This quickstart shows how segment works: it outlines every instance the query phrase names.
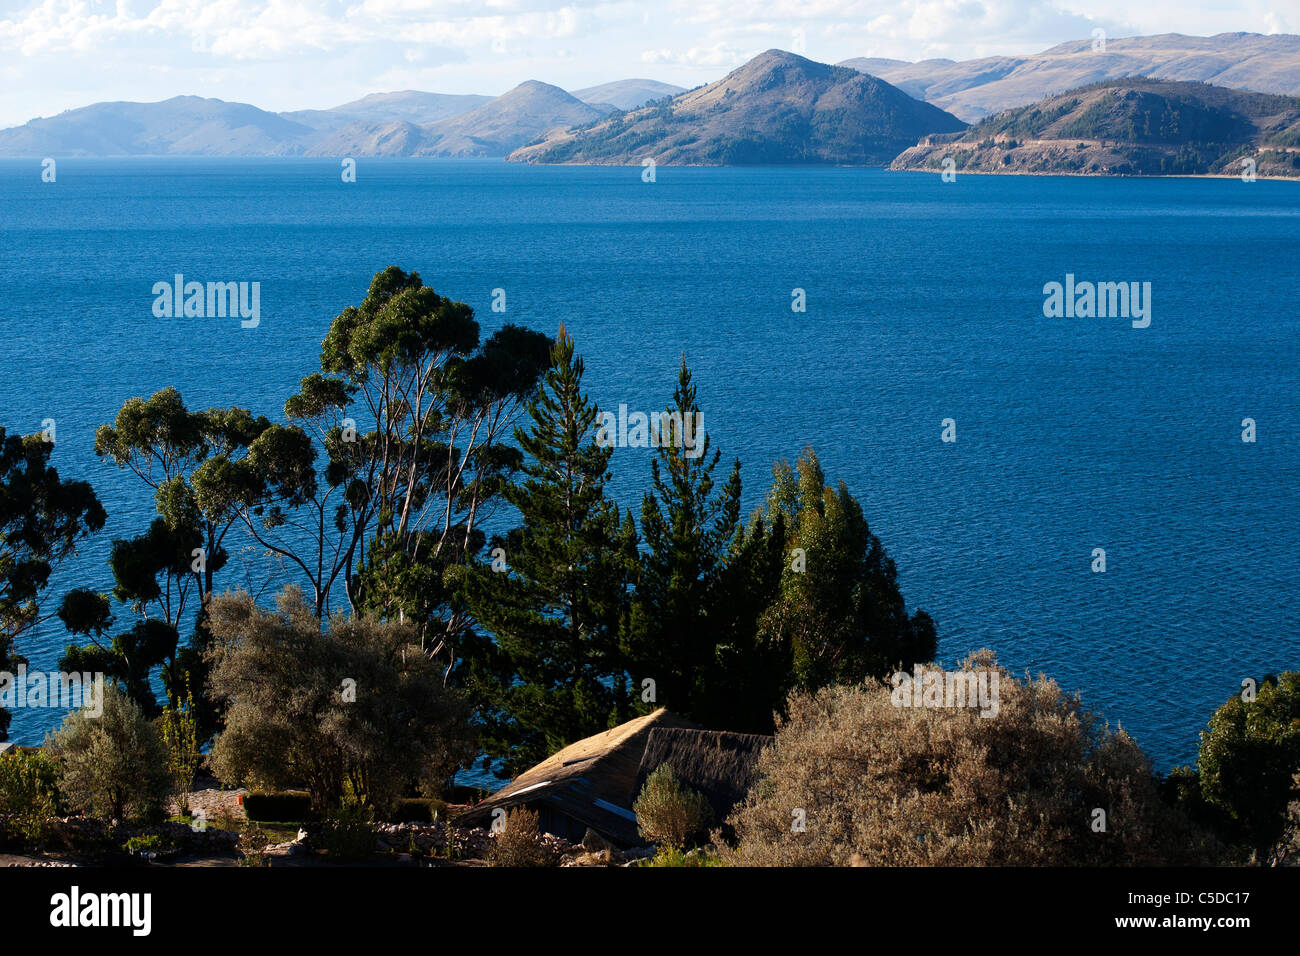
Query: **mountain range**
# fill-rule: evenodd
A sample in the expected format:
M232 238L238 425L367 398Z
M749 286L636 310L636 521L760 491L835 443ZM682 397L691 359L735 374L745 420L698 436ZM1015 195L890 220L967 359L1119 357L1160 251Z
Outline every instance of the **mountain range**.
M928 101L971 123L1003 110L1033 103L1045 97L1100 81L1137 76L1159 79L1194 81L1259 92L1300 95L1300 36L1233 33L1204 37L1169 34L1094 41L1090 39L1061 44L1039 54L1016 57L993 57L963 61L934 59L917 62L857 57L840 63L888 81L914 97Z
M689 91L651 79L620 80L572 92L532 79L497 97L413 91L377 93L328 109L269 112L252 105L179 95L157 103L103 102L0 131L0 156L330 156L502 157L534 163L666 164L834 163L931 170L947 156L969 171L1135 173L1170 171L1223 172L1241 158L1255 158L1262 175L1295 176L1289 96L1300 96L1300 36L1235 33L1206 37L1167 35L1069 42L1032 56L916 62L857 58L833 66L774 49L759 55L721 79Z
M792 163L884 164L926 134L961 131L965 125L953 115L911 97L882 80L848 68L819 63L786 51L770 50L754 58L716 82L639 110L615 114L578 127L553 129L543 140L510 153L510 160L543 163L639 164L648 159L667 165L787 164Z
M405 91L375 94L329 109L272 113L251 105L194 96L178 96L156 103L106 102L76 109L0 131L0 156L122 156L145 155L253 156L325 155L330 156L502 156L554 127L580 123L683 91L677 87L651 80L628 79L570 93L549 84L531 80L498 97Z

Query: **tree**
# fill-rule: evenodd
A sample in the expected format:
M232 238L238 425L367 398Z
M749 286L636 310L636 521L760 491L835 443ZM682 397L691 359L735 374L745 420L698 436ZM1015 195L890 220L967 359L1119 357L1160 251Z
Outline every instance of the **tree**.
M829 488L814 450L806 448L793 471L786 462L777 463L766 509L769 525L785 530L785 562L777 598L763 615L758 628L766 643L791 649L794 687L810 690L832 683L856 683L868 677L880 677L934 657L937 641L933 620L922 610L908 616L897 582L895 565L869 527L861 506L841 481L838 489Z
M1300 670L1264 678L1253 701L1245 701L1240 694L1232 697L1215 712L1202 734L1198 760L1202 793L1208 804L1226 813L1234 825L1230 836L1245 843L1261 857L1284 833L1288 801L1300 799L1293 776L1300 770Z
M104 527L107 515L88 482L63 480L49 462L54 445L39 435L27 436L10 435L0 426L0 671L12 672L25 661L14 649L17 640L40 621L40 599L54 568L75 552L80 541ZM0 741L8 740L9 713L0 707Z
M469 708L458 692L444 688L438 666L414 643L413 629L393 622L337 615L324 624L296 586L280 593L277 612L262 611L247 593L220 595L211 602L211 686L213 695L227 706L222 729L214 741L209 762L225 782L266 787L306 786L316 811L324 814L350 792L365 806L383 811L417 783L430 793L440 792L446 779L474 755Z
M485 542L479 526L519 461L519 452L502 442L549 362L550 341L545 335L507 324L482 343L471 307L436 294L417 274L390 267L375 275L363 302L338 314L321 346L322 376L305 379L303 392L286 407L297 418L350 424L357 434L329 449L328 485L344 488L349 512L344 521L344 585L352 609L414 624L421 642L431 654L444 658L448 676L455 667L458 645L471 625L458 599L463 565Z
M719 847L729 863L768 866L928 866L1195 865L1217 861L1216 842L1161 800L1149 760L1127 733L1112 730L1051 680L1018 681L984 650L951 672L931 671L929 676L944 683L984 681L985 701L996 701L996 712L935 697L923 706L901 706L897 690L882 682L832 686L792 695L773 744L760 753L757 784L728 820L738 836L735 847Z
M188 815L189 809L187 795L193 784L195 775L202 761L192 693L187 685L185 698L172 697L161 718L160 730L167 757L167 767L171 776L173 791L177 797L179 813Z
M207 686L202 654L207 641L207 604L214 591L215 576L227 565L226 537L238 517L234 494L212 494L214 461L222 466L246 455L252 442L271 425L268 420L239 407L187 410L180 392L170 386L145 399L135 396L124 403L112 425L103 425L96 431L95 454L133 472L154 494L157 516L143 534L131 539L115 540L110 558L114 579L113 598L130 606L138 619L130 630L107 646L102 641L103 617L84 594L77 597L62 616L70 632L92 638L91 648L69 648L65 661L98 661L106 672L117 673L148 713L155 715L160 711L150 689L150 671L159 667L169 695L179 695L188 682L193 688ZM195 708L204 740L210 735L217 718L201 692ZM180 644L180 633L190 611L195 616L192 636L186 647Z
M133 819L151 821L161 817L170 789L164 750L155 731L137 704L111 683L105 684L102 715L92 718L85 709L69 714L60 728L47 736L45 748L58 765L60 793L69 805L91 816L106 820Z
M501 549L490 562L478 564L467 580L467 608L491 637L478 643L468 682L480 701L486 753L506 758L505 769L512 775L567 745L613 726L630 716L630 701L619 633L628 603L626 559L630 527L621 527L618 507L603 493L613 448L595 443L599 412L582 391L583 362L562 325L541 389L528 405L531 427L515 429L515 437L525 456L521 479L506 488L503 497L519 511L523 524L493 543Z
M741 486L739 460L735 462L730 478L721 488L715 487L713 472L721 456L704 429L692 377L683 357L673 404L665 413L668 421L683 424L675 439L661 443L651 463L653 492L642 499L641 532L644 543L627 642L634 680L653 679L658 703L692 719L707 719L726 703L715 689L719 671L718 634L710 618L725 572L727 556L738 528ZM688 448L686 428L692 429Z

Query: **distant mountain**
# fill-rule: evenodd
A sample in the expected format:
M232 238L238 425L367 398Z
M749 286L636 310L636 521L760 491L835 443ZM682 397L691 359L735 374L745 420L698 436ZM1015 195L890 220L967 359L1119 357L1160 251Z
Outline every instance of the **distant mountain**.
M1233 33L1201 38L1177 34L1107 39L1104 52L1094 50L1091 38L1062 44L1036 55L988 58L958 62L941 58L913 63L898 60L858 58L841 63L888 81L913 96L936 105L971 123L1002 110L1036 102L1044 97L1105 80L1136 76L1170 80L1201 81L1225 87L1300 96L1300 36Z
M108 102L71 110L49 118L35 119L22 126L0 130L0 155L29 157L62 156L199 155L206 156L289 155L300 151L301 141L314 135L312 128L253 106L193 96L179 96L156 103Z
M416 91L402 91L372 94L327 110L300 110L280 113L283 117L318 130L335 130L351 123L362 122L378 123L388 121L402 121L418 124L427 124L461 114L490 101L490 96L470 94L445 94Z
M544 163L638 164L647 158L664 165L815 164L887 164L897 153L928 133L960 131L966 125L946 112L916 100L882 80L845 68L818 63L788 52L769 49L713 84L677 96L666 103L604 118L581 128L555 131L542 140L511 153L510 160Z
M591 122L609 112L586 104L560 88L536 81L526 81L507 93L464 113L434 123L419 126L403 121L349 124L311 146L307 154L315 156L403 156L499 157L555 128Z
M990 117L957 136L933 136L898 156L891 168L940 171L948 158L954 170L977 172L1104 175L1240 175L1242 158L1254 158L1258 177L1300 177L1300 98L1235 90L1204 83L1125 78L1087 86Z
M579 90L573 91L575 97L589 104L597 106L606 105L625 111L639 108L650 102L668 96L673 96L686 91L682 87L647 79L625 79Z

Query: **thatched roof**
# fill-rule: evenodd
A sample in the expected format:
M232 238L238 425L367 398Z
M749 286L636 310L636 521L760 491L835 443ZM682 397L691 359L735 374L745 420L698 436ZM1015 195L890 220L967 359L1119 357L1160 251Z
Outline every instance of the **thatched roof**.
M762 749L772 743L773 738L769 736L694 729L655 728L649 734L637 778L637 792L644 784L646 777L663 764L669 764L680 781L703 794L713 809L715 823L722 824L734 806L742 800L757 781L757 760Z
M588 826L610 840L626 845L640 842L632 806L638 791L638 773L648 737L653 729L696 727L661 707L654 712L565 747L532 768L457 818L458 825L490 826L494 810L528 806L543 811L543 829L550 814L569 818L580 829Z

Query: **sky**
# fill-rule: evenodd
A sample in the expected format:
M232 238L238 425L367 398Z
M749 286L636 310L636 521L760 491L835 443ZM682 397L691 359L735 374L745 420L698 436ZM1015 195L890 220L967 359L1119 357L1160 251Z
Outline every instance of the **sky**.
M908 60L1034 53L1065 41L1088 39L1098 27L1110 38L1174 32L1201 36L1224 32L1300 33L1300 0L912 0L437 0L0 0L0 128L106 99L154 101L186 93L254 104L268 110L331 107L373 92L407 89L497 95L528 79L539 79L573 90L621 78L648 77L690 88L717 79L755 54L776 46L826 63L867 55Z

